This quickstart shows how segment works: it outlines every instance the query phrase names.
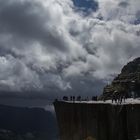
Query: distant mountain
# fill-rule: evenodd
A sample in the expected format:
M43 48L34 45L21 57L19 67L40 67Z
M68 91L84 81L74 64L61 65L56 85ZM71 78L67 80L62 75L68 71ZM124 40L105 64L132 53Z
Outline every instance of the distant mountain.
M41 108L30 108L18 107L14 107L2 105L0 105L0 140L29 140L27 139L34 140L40 140L38 139L45 140L56 140L58 133L57 125L55 116L52 113Z
M132 97L132 90L135 94L135 97L140 97L140 58L137 58L135 59L131 62L130 62L122 68L122 70L120 74L114 79L110 85L108 85L104 88L103 95L101 95L99 99L108 99L112 98L112 95L115 90L117 90L120 94L124 94L125 92L126 97Z

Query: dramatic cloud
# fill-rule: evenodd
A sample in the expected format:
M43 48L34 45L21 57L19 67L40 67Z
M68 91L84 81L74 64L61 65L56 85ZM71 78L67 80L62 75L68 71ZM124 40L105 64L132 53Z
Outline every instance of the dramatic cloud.
M99 0L89 1L81 3L76 3L76 1L64 0L12 0L0 1L0 91L8 91L9 95L14 93L9 91L23 92L26 94L31 91L33 96L37 97L35 91L38 93L42 92L42 96L50 95L57 96L66 94L70 95L74 94L78 95L81 94L87 96L87 95L100 94L104 85L113 79L116 74L119 73L123 65L134 58L139 56L140 48L140 8L139 10L140 0ZM93 3L92 7L88 6Z

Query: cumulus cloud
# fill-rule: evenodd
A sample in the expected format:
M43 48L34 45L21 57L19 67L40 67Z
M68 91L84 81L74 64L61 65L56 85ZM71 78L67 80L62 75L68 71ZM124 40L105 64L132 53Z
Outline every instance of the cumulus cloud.
M103 87L107 82L112 80L117 73L119 73L123 65L134 58L139 56L140 46L140 25L139 23L140 19L139 14L140 12L139 7L140 3L139 0L95 0L98 5L98 9L91 11L87 14L83 14L83 11L75 11L75 6L72 0L53 0L49 1L45 0L15 0L11 1L0 1L0 91L16 91L20 92L31 91L39 91L50 95L54 93L58 95L65 94L76 94L89 95L101 93Z
M117 1L113 0L96 0L100 3L99 6L100 6L99 9L98 14L102 16L104 19L105 20L118 20L122 21L126 23L136 23L137 25L137 22L135 21L139 20L137 14L138 13L140 9L139 10L140 1L138 0L115 0Z

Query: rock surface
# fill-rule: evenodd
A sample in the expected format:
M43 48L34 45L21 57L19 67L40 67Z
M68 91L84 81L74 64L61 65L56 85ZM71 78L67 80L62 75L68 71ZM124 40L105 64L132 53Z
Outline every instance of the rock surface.
M104 104L98 103L74 103L58 101L54 103L55 108L59 127L60 133L60 140L133 140L140 139L140 104L112 104L108 103Z
M108 99L112 98L112 95L115 90L116 90L121 94L125 94L126 97L132 97L132 90L135 94L135 97L140 97L140 58L137 58L135 59L131 62L130 62L122 68L122 70L120 74L113 80L111 84L106 86L103 91L103 95L101 95L99 99Z

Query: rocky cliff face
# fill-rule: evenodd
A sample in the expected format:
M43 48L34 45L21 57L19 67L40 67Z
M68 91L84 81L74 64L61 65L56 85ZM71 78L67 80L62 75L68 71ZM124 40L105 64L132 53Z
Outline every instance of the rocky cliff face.
M105 104L95 103L97 104L83 103L76 103L62 102L58 101L54 103L55 108L59 127L60 133L60 140L133 140L140 139L140 104L129 104L121 105Z
M138 97L140 96L140 58L138 58L136 59L124 66L120 74L113 80L111 84L106 86L104 89L103 94L100 98L101 99L108 99L112 97L112 93L116 90L121 94L123 93L124 94L125 92L126 97L131 97L132 95L131 93L132 91L135 92L135 96Z

